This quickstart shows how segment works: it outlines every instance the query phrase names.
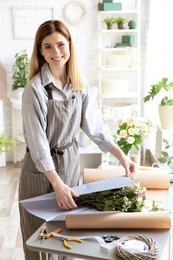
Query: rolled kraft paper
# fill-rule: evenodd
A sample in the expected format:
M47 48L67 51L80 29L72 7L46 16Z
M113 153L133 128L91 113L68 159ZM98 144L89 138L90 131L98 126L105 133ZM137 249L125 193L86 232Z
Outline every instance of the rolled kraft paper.
M169 212L165 211L158 212L145 212L119 213L107 213L99 214L101 213L91 214L68 215L66 217L66 225L67 229L169 229L171 226L171 221L170 217Z
M136 174L134 180L135 183L140 182L140 185L147 188L148 189L169 189L170 185L170 177L168 172L167 171L159 170L139 170ZM119 168L115 169L84 169L83 182L83 184L94 182L110 178L121 176L125 174L125 170L122 168Z

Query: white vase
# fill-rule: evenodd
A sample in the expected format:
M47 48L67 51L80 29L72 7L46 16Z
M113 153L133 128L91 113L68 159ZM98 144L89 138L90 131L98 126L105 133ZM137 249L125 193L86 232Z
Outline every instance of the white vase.
M159 114L161 126L163 129L167 129L172 130L173 128L173 106L160 106L159 104L158 108L159 110Z
M23 93L24 89L23 87L21 88L19 88L13 91L13 96L16 100L17 99L21 100L22 98Z
M141 154L141 148L140 146L138 151L135 147L132 147L131 151L130 152L130 159L137 164L138 168L140 166Z

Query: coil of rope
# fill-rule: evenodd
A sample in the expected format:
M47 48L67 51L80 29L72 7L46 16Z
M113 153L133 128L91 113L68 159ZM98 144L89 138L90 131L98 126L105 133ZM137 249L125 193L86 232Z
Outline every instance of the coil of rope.
M124 243L127 241L132 240L138 240L144 242L147 246L148 244L148 249L149 250L138 253L132 253L124 249L123 247L119 246L118 245L115 249L116 256L117 254L121 259L128 260L147 260L154 259L157 257L158 253L158 246L154 239L146 235L128 235L130 236L125 236L119 239L119 243L123 244Z

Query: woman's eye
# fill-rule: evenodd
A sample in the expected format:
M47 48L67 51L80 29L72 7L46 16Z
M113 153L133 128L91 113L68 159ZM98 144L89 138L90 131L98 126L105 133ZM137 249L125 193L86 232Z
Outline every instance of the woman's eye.
M64 43L60 43L59 46L60 47L64 46L65 44Z

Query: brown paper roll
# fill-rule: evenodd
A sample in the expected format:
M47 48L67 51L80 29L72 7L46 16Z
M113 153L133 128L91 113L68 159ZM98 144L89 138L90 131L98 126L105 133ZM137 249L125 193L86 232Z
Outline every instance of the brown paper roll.
M167 171L159 170L139 170L135 176L134 181L135 182L140 182L140 185L147 188L148 189L169 189L170 185L170 179L169 174ZM116 169L84 169L83 182L84 184L97 181L115 177L121 176L125 174L125 170L123 168L120 168Z
M171 221L170 216L168 211L150 212L135 212L129 213L117 212L111 213L101 211L97 213L88 214L84 213L73 215L66 215L66 227L69 229L133 229L169 229L171 226ZM135 177L135 182L140 182L140 185L147 188L147 196L162 203L159 205L164 208L167 208L167 193L166 189L168 189L170 185L170 180L169 175L167 172L156 170L158 171L150 170L139 170ZM85 169L84 172L83 183L88 183L97 181L109 178L117 177L126 174L123 168L118 169Z
M163 212L140 212L124 213L120 212L116 213L106 213L100 214L102 213L91 214L69 215L66 216L66 227L69 229L124 229L169 229L171 226L171 222L169 214L169 212L165 211L161 211Z

